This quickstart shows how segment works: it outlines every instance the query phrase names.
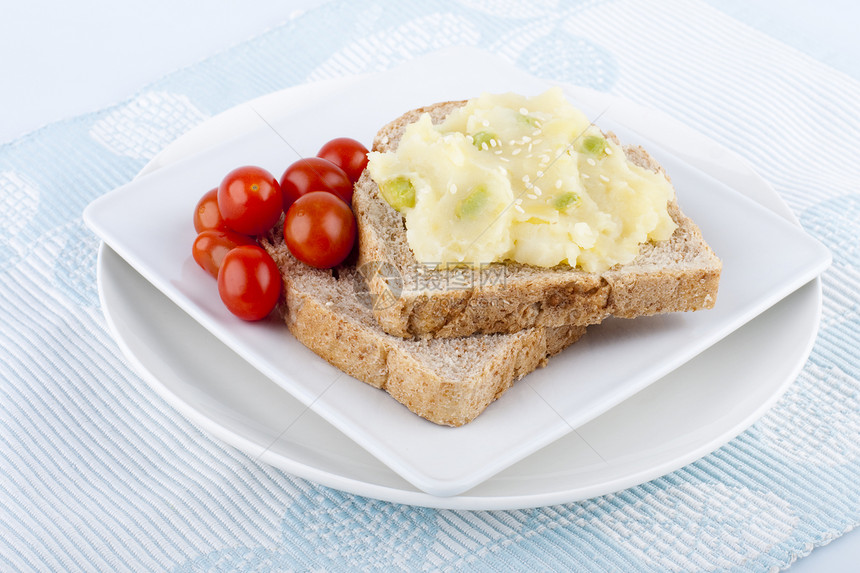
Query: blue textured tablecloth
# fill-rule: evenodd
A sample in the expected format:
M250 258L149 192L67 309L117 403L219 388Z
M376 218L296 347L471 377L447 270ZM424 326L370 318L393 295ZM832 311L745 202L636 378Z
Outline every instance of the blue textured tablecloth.
M860 522L860 209L860 83L694 0L655 3L597 0L567 4L464 1L427 4L331 2L228 51L164 78L118 106L49 126L0 148L0 571L112 571L473 570L764 571L780 569ZM479 46L499 54L536 75L611 92L668 113L747 157L788 203L807 230L833 250L834 263L824 276L824 304L820 336L800 376L771 412L731 443L684 469L629 490L578 503L529 510L486 512L445 511L396 505L330 490L263 465L202 433L161 400L127 364L112 339L99 306L95 270L98 241L82 224L81 213L91 200L128 181L166 144L212 115L258 95L310 81L387 68L451 44Z

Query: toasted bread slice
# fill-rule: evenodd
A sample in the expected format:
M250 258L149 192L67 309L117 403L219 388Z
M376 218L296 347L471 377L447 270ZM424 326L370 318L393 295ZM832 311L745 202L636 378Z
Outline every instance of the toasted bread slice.
M370 299L363 279L355 267L345 266L331 271L312 268L296 260L283 242L282 233L277 229L261 242L277 263L283 278L285 304L281 308L288 328L299 341L331 364L357 379L384 390L419 416L437 424L459 426L471 421L518 380L535 369L545 365L549 356L557 353L583 335L586 327L534 328L507 335L480 335L451 339L409 340L388 335L379 327L370 309Z
M595 324L611 315L626 318L670 312L706 309L715 305L722 263L706 243L696 225L682 213L675 200L668 205L669 211L678 227L669 240L642 245L638 257L631 262L599 273L591 273L565 265L543 268L519 264L497 264L453 277L451 270L424 268L418 264L407 242L404 218L381 197L377 186L366 171L355 186L353 205L359 228L359 266L383 268L388 272L371 273L367 278L368 288L374 296L387 299L388 303L374 307L374 313L383 330L395 336L441 338L466 336L477 333L513 333L527 328ZM374 140L373 151L394 151L405 128L427 112L435 123L441 122L451 111L466 102L446 102L410 111L382 128ZM628 158L639 166L663 173L662 168L643 148L624 147Z

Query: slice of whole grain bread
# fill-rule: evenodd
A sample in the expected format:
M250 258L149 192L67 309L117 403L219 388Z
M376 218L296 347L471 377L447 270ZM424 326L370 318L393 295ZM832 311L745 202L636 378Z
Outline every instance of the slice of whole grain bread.
M585 332L584 326L564 326L557 328L531 328L512 334L479 335L449 339L411 340L388 335L379 327L370 309L371 303L363 278L354 266L345 266L332 270L315 269L296 260L285 246L279 224L261 243L278 265L283 281L285 301L281 308L287 327L299 341L331 364L357 379L384 390L419 416L437 424L459 426L471 421L518 380L530 372L545 365L548 358L579 339Z
M514 333L527 328L594 324L611 315L626 318L661 313L707 309L715 304L722 264L707 244L697 226L683 214L674 199L667 207L678 228L669 240L642 245L638 257L631 262L599 273L591 273L565 265L547 268L511 263L499 263L468 272L423 267L415 258L407 242L404 218L381 197L377 186L366 169L356 185L353 200L359 231L359 266L383 268L388 272L368 274L367 285L373 296L388 298L390 303L374 307L374 315L384 331L394 336L441 338L466 336L477 333ZM451 111L466 102L445 102L410 111L383 127L374 140L373 151L394 151L405 128L427 112L435 123L441 122ZM658 163L643 148L626 146L624 150L628 158L639 166L663 173Z

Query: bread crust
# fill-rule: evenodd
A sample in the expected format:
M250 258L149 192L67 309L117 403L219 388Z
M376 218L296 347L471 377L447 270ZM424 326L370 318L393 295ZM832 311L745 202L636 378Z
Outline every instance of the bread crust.
M716 302L722 263L704 240L698 227L684 215L674 199L667 207L678 228L669 240L643 245L636 260L600 273L591 273L565 265L547 269L518 264L497 265L489 268L503 269L504 278L493 282L473 281L465 288L437 288L445 283L450 271L422 269L407 245L404 218L383 200L366 170L354 189L353 208L359 224L359 265L382 264L399 272L402 285L387 304L374 309L374 315L385 332L395 336L434 338L460 337L478 333L513 333L528 328L596 324L610 316L629 318L660 313L711 309ZM405 127L427 112L436 124L464 102L443 102L408 112L380 129L374 141L373 150L383 152L395 149ZM640 166L665 174L661 166L641 147L626 146L624 150L629 159ZM377 296L384 296L391 291L391 278L377 274L367 277L368 289ZM423 287L413 276L417 268L426 284L437 285L432 289Z
M473 420L517 381L530 372L546 364L548 358L579 339L585 333L585 327L533 328L507 335L480 335L448 340L408 340L386 334L375 321L370 310L361 299L363 280L353 267L343 267L334 271L314 269L297 261L290 253L277 228L260 242L278 265L283 281L283 302L279 308L290 331L301 343L334 366L353 377L386 392L419 416L439 425L460 426Z

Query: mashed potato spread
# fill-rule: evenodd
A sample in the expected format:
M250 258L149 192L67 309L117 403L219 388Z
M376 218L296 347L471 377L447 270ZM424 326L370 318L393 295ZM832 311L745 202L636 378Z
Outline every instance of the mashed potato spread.
M529 98L514 94L482 95L450 113L443 122L435 126L427 114L407 127L394 153L371 153L368 167L385 200L405 216L408 242L419 262L483 264L508 260L547 268L564 263L588 271L600 271L635 259L643 242L669 239L676 226L667 211L667 203L674 197L674 189L662 174L643 169L627 160L622 149L593 126L583 113L568 103L558 87Z

